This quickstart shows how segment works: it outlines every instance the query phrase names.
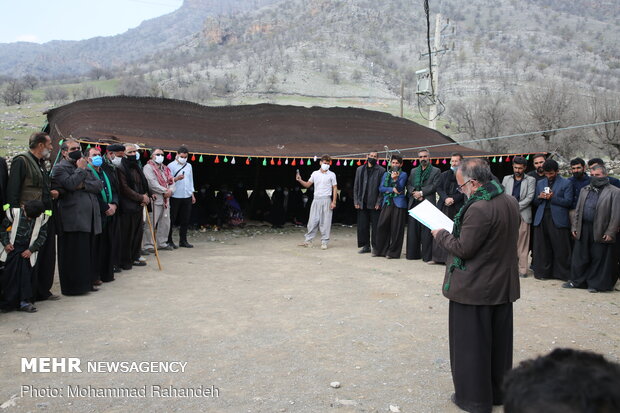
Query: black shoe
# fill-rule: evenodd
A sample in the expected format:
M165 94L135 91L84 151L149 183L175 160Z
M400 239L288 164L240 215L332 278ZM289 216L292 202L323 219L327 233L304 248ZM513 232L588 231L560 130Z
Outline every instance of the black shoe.
M91 286L91 287L90 291L93 292L99 291L99 288L94 286Z
M169 245L168 245L164 247L158 247L158 250L173 250L174 248L173 246Z
M123 270L120 267L116 266L113 267L113 272L115 273L119 273Z
M370 253L371 251L370 247L366 246L362 247L358 252L359 254Z
M562 284L562 288L568 288L573 289L571 288L576 288L576 287L571 281L567 281L569 282L566 282Z
M588 292L593 293L597 293L600 291L594 288L588 288Z
M146 262L142 261L137 260L139 261L134 261L132 265L135 266L146 266L147 264Z
M174 249L178 249L179 247L172 241L168 241L168 246L170 246Z
M186 241L182 241L184 242L180 242L179 246L181 247L188 248L193 248L193 245Z

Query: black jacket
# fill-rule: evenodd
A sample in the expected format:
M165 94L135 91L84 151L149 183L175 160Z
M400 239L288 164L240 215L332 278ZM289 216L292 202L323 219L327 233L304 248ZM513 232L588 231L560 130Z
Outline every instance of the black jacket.
M383 197L379 191L379 187L382 177L386 170L381 166L377 164L373 167L369 167L365 164L358 167L356 171L355 178L353 196L354 194L354 204L367 209L372 209L378 206L380 207L383 201ZM364 201L366 198L366 194L368 194L368 203L364 206ZM367 174L363 172L367 170Z

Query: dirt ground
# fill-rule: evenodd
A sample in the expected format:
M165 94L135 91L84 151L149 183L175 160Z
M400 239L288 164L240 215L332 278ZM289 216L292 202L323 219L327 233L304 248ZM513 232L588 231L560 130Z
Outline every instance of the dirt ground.
M38 304L38 314L14 312L0 315L0 412L116 412L139 411L166 412L390 412L390 404L404 412L457 412L448 399L452 392L447 339L447 301L440 292L444 266L430 266L418 261L390 260L357 254L355 228L335 226L328 250L298 248L304 228L275 230L265 227L191 234L195 248L161 252L163 271L158 271L154 257L148 256L148 266L121 273L114 282L103 285L100 292ZM560 288L560 281L539 281L530 277L521 281L522 297L515 305L515 363L563 347L593 350L619 362L619 292L597 294ZM106 373L87 371L68 373L21 372L21 357L79 357L83 369L88 361L187 361L184 373ZM219 397L166 398L162 397L69 397L67 386L102 388L137 388L155 385L212 389ZM22 386L30 386L40 393L49 388L64 392L60 397L34 397ZM334 380L340 382L340 388L329 387Z

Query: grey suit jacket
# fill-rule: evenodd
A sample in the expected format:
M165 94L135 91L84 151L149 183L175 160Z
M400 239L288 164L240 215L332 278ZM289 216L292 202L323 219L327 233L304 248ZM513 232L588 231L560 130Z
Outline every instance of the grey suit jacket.
M519 205L520 214L524 222L531 224L532 222L532 215L531 204L534 198L535 193L536 181L532 176L524 175L520 190L520 199L518 203ZM512 194L514 183L514 175L508 175L503 178L502 184L507 194L512 196Z

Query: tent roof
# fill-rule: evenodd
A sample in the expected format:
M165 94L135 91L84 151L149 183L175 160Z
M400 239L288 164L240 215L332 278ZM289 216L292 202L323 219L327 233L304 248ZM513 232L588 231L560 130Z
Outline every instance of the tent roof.
M147 147L158 147L173 151L183 144L193 153L262 157L311 157L327 153L334 157L367 153L372 150L382 151L385 145L391 149L431 147L432 157L449 157L451 152L459 152L466 156L488 155L488 153L461 146L445 135L406 119L393 116L386 113L357 108L300 107L265 104L218 107L204 106L186 101L158 98L117 96L82 100L47 111L51 137L56 141L68 137L94 142L111 142L110 137L114 135L116 141L138 143ZM401 153L406 158L417 157L417 148Z

